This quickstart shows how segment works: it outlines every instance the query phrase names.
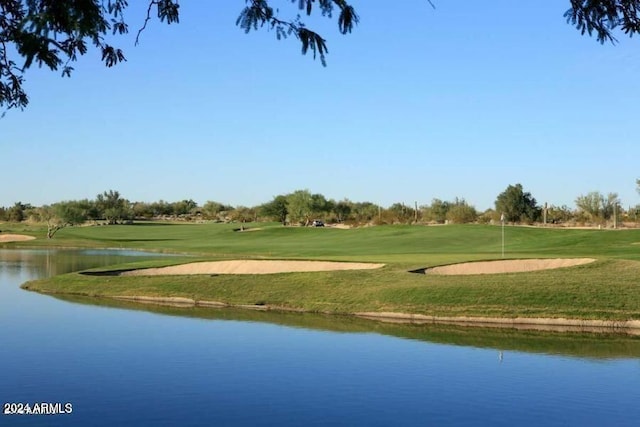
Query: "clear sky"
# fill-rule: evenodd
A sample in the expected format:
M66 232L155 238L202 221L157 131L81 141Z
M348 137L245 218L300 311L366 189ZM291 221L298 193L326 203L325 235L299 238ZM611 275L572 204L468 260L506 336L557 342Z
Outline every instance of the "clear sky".
M336 19L311 18L306 24L326 37L329 48L328 67L301 53L297 39L276 40L275 33L264 30L247 34L234 25L243 0L182 2L180 24L168 26L152 21L134 48L135 34L144 17L144 2L133 2L126 14L132 34L118 40L129 61L111 69L105 68L94 50L77 63L71 80L37 67L26 74L30 104L25 111L10 110L0 122L0 205L9 206L18 201L39 205L63 200L91 198L111 188L133 201L214 200L233 205L256 205L297 189L307 189L330 198L373 202L388 206L395 202L427 204L434 198L449 200L461 196L481 210L493 207L496 196L510 184L520 183L540 202L573 207L576 196L592 191L619 193L624 206L640 203L634 180L640 177L639 106L640 39L619 35L619 45L600 45L594 38L582 36L562 18L569 0L498 0L489 2L436 0L434 11L425 0L381 1L352 0L362 20L352 35L338 33ZM280 17L289 19L298 11L288 0L280 0Z

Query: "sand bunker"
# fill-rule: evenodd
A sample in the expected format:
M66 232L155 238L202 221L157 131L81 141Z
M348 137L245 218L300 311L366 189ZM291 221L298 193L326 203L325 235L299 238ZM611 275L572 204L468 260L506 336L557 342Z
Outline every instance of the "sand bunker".
M13 234L0 234L0 243L16 242L23 241L32 240L36 238L32 236Z
M595 261L595 259L589 258L577 258L575 259L535 259L505 260L464 263L437 267L425 269L425 274L455 275L494 274L506 273L527 272L531 271L562 268L586 264Z
M229 261L199 262L159 268L152 268L129 271L120 274L124 276L176 275L219 274L269 274L295 272L310 272L344 270L376 269L385 265L383 264L339 262L306 261L262 260L232 260Z

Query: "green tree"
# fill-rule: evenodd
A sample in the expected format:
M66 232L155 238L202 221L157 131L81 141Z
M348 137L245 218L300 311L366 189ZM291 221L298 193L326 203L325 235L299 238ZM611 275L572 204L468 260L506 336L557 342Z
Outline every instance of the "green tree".
M606 195L603 199L603 203L602 207L603 215L605 220L613 219L615 214L620 214L620 206L621 202L617 193L611 192Z
M610 193L605 196L599 192L591 192L586 195L581 195L577 197L575 203L580 211L588 215L589 219L596 222L601 222L612 218L614 214L614 211L619 210L620 201L617 193Z
M381 212L381 207L378 205L371 202L355 202L352 206L352 215L354 219L357 223L369 223L373 221L378 218Z
M241 230L244 230L244 223L254 221L256 217L256 211L255 209L243 206L238 206L229 212L229 218L234 221L241 223Z
M152 219L153 215L153 210L150 204L145 202L134 202L131 207L134 218Z
M40 221L47 223L47 238L52 239L57 231L64 227L66 225L62 219L57 216L56 210L54 206L45 205L36 209L36 213Z
M585 195L581 195L576 198L575 203L578 209L582 212L588 215L589 219L594 220L602 219L601 204L603 200L603 196L598 192L591 192Z
M322 218L324 219L333 209L333 203L329 200L326 199L324 195L320 194L311 194L311 216L315 218L315 219Z
M447 214L450 208L450 203L436 198L434 198L429 206L423 207L425 219L441 224L445 223L447 218Z
M95 202L88 199L81 199L83 200L72 201L75 205L76 209L81 210L85 219L83 220L95 220L99 219L100 215L97 207Z
M16 202L13 206L7 209L6 216L7 220L11 222L20 222L24 221L27 217L27 211L32 208L30 204L24 204L21 202Z
M408 206L403 203L396 203L392 204L389 208L385 210L384 214L386 222L393 223L400 223L409 224L414 221L415 217L415 210L411 207Z
M496 213L493 209L488 209L478 215L477 220L478 223L482 224L486 224L490 223L490 222L500 218L500 215Z
M204 219L211 220L220 220L219 216L224 212L229 211L233 209L231 206L227 206L219 202L213 201L208 201L202 206L201 211Z
M515 185L509 185L505 191L499 194L495 202L496 211L505 217L505 220L511 222L524 222L531 223L536 221L540 214L540 208L537 206L536 201L529 192L524 192L522 185L518 183Z
M574 219L575 215L569 207L565 205L560 206L550 205L547 210L547 222L554 224L559 224L568 222Z
M453 202L449 204L449 208L446 217L448 222L460 224L468 223L472 223L476 221L478 216L476 209L472 206L468 204L464 198L458 199L457 197Z
M108 37L121 36L129 33L129 25L123 18L129 2L125 0L0 0L0 102L0 106L23 108L28 104L28 97L23 88L25 71L34 64L61 72L63 76L70 76L73 68L70 64L89 51L91 45L98 50L105 65L111 67L125 60L124 52L106 41ZM280 18L281 8L273 9L271 0L246 0L235 24L247 33L262 28L272 29L278 40L292 36L300 41L303 55L309 51L325 65L327 50L326 40L319 34L311 29L300 19L299 12L309 15L318 10L322 16L330 18L338 10L338 31L343 34L351 33L360 20L355 10L346 0L290 0L298 14L288 18ZM619 30L631 36L640 32L640 0L570 0L570 7L565 13L565 18L583 34L596 35L597 40L603 43L607 41L616 42L614 31ZM179 0L148 0L147 17L141 17L136 39L137 45L142 32L153 15L166 24L179 23ZM390 2L390 7L401 7Z
M47 224L47 238L51 240L58 231L66 227L84 223L87 220L89 208L86 201L67 201L59 202L49 206L47 205L41 207L36 210L39 219Z
M349 200L345 200L338 202L334 205L333 212L335 213L337 222L341 223L342 222L348 219L351 213L352 209L352 204Z
M88 218L88 213L90 208L85 201L65 201L54 204L56 215L60 217L67 225L76 225L84 223Z
M191 199L187 200L186 199L181 201L172 203L172 207L173 215L177 216L191 214L197 207L197 203Z
M313 199L311 193L307 190L299 190L287 195L287 205L290 223L297 223L301 225L309 225L313 211Z
M287 222L288 210L288 201L287 196L279 195L274 197L272 201L266 203L260 206L259 210L262 215L268 218L270 218L279 222L284 226Z
M118 191L110 190L96 196L96 206L100 213L101 217L105 219L109 225L117 224L120 221L131 218L132 214L129 201L121 197Z
M151 203L150 207L153 214L151 215L154 217L169 216L173 215L173 206L168 202L163 200L159 200L159 201Z

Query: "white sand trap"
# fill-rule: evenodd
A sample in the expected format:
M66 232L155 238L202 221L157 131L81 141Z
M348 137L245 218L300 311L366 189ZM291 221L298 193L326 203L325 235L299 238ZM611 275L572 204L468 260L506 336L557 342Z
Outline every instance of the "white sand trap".
M23 241L33 240L36 238L32 236L13 234L0 234L0 243L16 242Z
M164 267L143 269L124 272L120 275L127 276L173 275L223 274L269 274L295 272L312 272L325 271L375 269L384 266L384 264L340 262L306 261L262 260L232 260L228 261L200 262Z
M425 270L425 274L455 275L494 274L524 272L568 267L592 263L596 259L588 258L576 258L574 259L532 259L510 260L485 261L481 262L472 262L442 266L431 268Z

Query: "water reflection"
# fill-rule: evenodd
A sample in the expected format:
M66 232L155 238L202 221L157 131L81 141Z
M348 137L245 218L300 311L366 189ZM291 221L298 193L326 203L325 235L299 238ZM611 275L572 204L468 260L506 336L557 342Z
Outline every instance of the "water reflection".
M173 425L188 426L215 425L488 425L495 426L582 425L636 425L640 415L638 379L640 350L639 338L611 334L559 333L437 325L392 324L350 317L224 309L153 306L117 300L62 296L52 297L19 289L20 283L40 276L126 262L115 253L89 255L79 251L10 251L0 251L0 325L4 331L0 348L0 397L7 402L73 402L74 412L69 416L43 417L8 417L0 414L0 424L103 426Z
M389 323L347 316L256 311L229 308L189 307L178 307L82 296L54 295L56 299L79 304L122 309L144 311L163 315L218 320L256 322L316 330L346 333L372 333L433 343L491 349L499 352L499 361L503 361L505 351L514 351L597 359L640 358L640 338L616 333L553 332L487 327L473 327L454 325ZM102 266L120 264L134 260L147 260L167 255L126 250L0 250L0 272L11 281L18 282ZM5 290L13 295L25 292L17 289Z
M441 344L489 349L493 349L499 352L499 360L503 362L504 352L509 351L557 355L593 359L613 359L640 358L640 338L621 334L557 332L550 332L530 330L504 329L434 324L404 324L380 322L348 316L325 315L308 313L296 313L268 312L227 308L181 307L159 305L92 297L56 295L55 298L75 303L131 310L140 310L163 315L218 320L267 323L291 327L345 333L373 333L401 338Z
M170 255L147 252L115 249L89 250L80 249L76 250L64 249L30 249L26 250L14 249L0 249L0 269L14 275L24 270L39 277L46 277L103 266L123 263L135 260L146 260L161 257L177 257L180 255Z

